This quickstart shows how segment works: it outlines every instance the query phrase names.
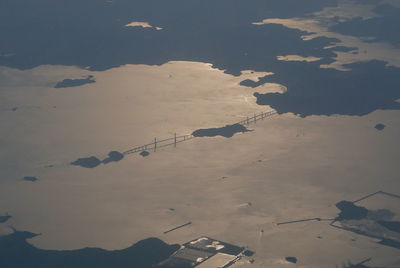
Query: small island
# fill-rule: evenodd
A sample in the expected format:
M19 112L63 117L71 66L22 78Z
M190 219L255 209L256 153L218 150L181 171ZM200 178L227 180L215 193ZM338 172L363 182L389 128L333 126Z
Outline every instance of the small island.
M33 182L35 182L39 179L37 177L29 176L25 176L24 175L23 180Z
M237 123L237 124L230 125L226 125L225 127L216 128L202 129L198 129L191 134L195 137L209 137L222 136L228 138L232 137L237 133L242 133L250 131L246 127L242 125Z
M54 87L55 88L60 88L75 87L80 86L85 84L94 83L96 82L93 75L90 75L85 78L81 79L65 79L57 83Z
M383 125L385 124L379 123L375 125L375 129L379 130L380 131L381 131L387 126Z
M97 157L93 156L89 157L83 158L78 158L77 160L70 163L72 165L79 166L87 168L94 168L101 164L102 163Z
M288 256L290 257L286 257L285 260L291 263L297 263L297 258L296 257Z

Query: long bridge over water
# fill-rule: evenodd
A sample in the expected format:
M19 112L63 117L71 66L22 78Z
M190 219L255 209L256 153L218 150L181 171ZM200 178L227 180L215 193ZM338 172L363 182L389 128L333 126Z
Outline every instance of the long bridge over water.
M173 146L176 147L178 143L185 142L196 137L191 134L181 135L179 136L175 133L173 137L168 138L164 139L160 139L154 138L153 142L135 147L125 151L121 153L124 155L138 153L151 150L155 152L157 149L169 146ZM268 118L277 114L277 112L273 110L269 111L263 112L254 115L243 120L232 124L238 124L246 126L256 123L258 121Z

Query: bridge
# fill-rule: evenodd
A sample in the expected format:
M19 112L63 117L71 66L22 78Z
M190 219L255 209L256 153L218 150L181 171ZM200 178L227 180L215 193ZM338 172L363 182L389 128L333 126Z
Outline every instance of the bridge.
M160 139L154 138L153 142L135 147L126 151L122 152L123 155L127 155L141 152L150 150L155 152L157 149L169 146L173 146L176 147L178 143L188 141L196 137L191 134L181 135L179 136L175 133L173 137L168 138L164 139ZM247 116L247 118L241 121L234 123L235 124L240 124L246 126L256 123L258 121L263 120L277 114L277 112L273 110L265 112L262 112L258 114L255 114L251 117Z

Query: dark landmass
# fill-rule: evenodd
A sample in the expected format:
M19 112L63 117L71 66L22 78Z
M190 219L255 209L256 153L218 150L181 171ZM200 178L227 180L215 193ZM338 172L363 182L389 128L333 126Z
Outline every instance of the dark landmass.
M6 222L11 218L13 217L9 215L4 215L6 216L0 216L0 223L5 223Z
M387 209L369 210L364 207L355 205L354 202L346 201L341 201L336 204L336 207L341 211L335 220L341 222L342 226L340 227L333 225L332 226L364 236L380 239L378 243L384 245L400 249L400 241L395 240L388 237L387 233L394 232L400 232L400 222L396 221L389 221L394 217L395 213ZM377 228L371 228L374 224ZM382 229L383 226L386 230Z
M51 268L57 267L58 268L88 268L86 267L107 268L113 267L120 268L130 268L134 267L141 268L151 268L172 255L175 251L179 249L179 245L169 245L156 238L149 238L141 241L125 249L111 251L98 248L86 248L74 250L45 250L37 248L26 241L36 236L34 233L22 231L15 231L11 234L0 237L0 249L1 255L0 266L10 268L30 267Z
M108 157L106 159L102 160L103 165L104 164L107 164L111 162L117 162L123 159L124 157L125 156L121 153L117 151L111 151L108 155Z
M209 137L222 136L227 138L231 137L237 133L242 133L250 131L244 126L240 124L234 124L232 125L228 125L224 127L219 128L199 129L193 132L192 135L195 137Z
M62 81L57 83L57 84L53 87L58 88L75 87L90 83L94 83L97 82L92 78L95 78L91 75L90 74L87 78L81 79L65 79Z
M108 157L102 160L101 160L94 156L79 158L73 162L71 162L71 165L83 167L88 168L94 168L102 164L106 165L112 162L117 162L123 159L124 155L117 151L112 151L108 153Z
M400 36L398 32L398 25L400 25L400 8L397 8L389 4L381 4L374 9L374 12L378 13L380 16L372 18L366 19L359 17L335 25L329 28L330 31L337 32L342 34L360 37L371 38L370 42L376 42L381 41L388 42L396 46L400 46Z
M379 209L377 210L368 210L368 213L367 218L371 220L378 221L387 221L392 219L395 215L396 214L387 209Z
M338 227L341 229L352 232L356 234L380 240L381 241L377 242L379 244L398 249L400 249L400 241L389 238L386 238L387 234L386 233L388 232L383 231L381 232L377 230L375 231L371 231L371 226L363 226L363 224L362 223L357 226L352 226L352 224L346 224L342 227Z
M292 263L297 263L297 258L295 257L286 257L285 260Z
M394 223L395 224L391 226L395 226L399 223L390 221L396 214L387 209L370 210L364 207L355 205L354 202L346 201L341 201L336 204L337 208L341 211L335 220L339 221L354 220L358 220L367 219L378 222L383 224L382 225Z
M121 153L117 151L112 151L108 153L108 157L102 160L101 160L94 156L84 158L80 158L75 161L70 163L70 164L87 168L94 168L100 165L101 164L108 164L112 162L117 162L123 159L124 155Z
M173 258L175 259L168 259L167 262L162 263L156 266L156 268L191 268L193 267L192 263L194 262L190 261L181 259L177 259Z
M255 255L254 254L254 252L250 250L246 250L243 252L243 256L244 255L248 257Z
M267 3L263 0L222 0L218 1L210 0L199 1L173 0L163 3L153 0L123 0L110 3L94 0L81 1L75 0L68 1L68 5L56 5L50 0L40 0L40 7L28 0L8 1L6 6L0 10L0 22L4 36L0 45L0 50L13 49L15 55L11 57L0 57L0 65L23 69L27 69L46 64L71 65L86 67L93 70L104 70L127 64L161 64L174 60L210 62L222 69L237 73L244 70L265 68L268 61L277 55L300 54L304 56L319 54L334 56L317 40L304 41L300 38L302 32L275 25L256 26L250 23L273 17L287 18L305 15L336 4L337 0L328 1L312 0L271 0ZM163 32L145 28L133 31L123 26L137 19L151 23L155 27L163 27ZM246 68L252 65L257 68Z
M379 123L375 125L375 129L380 130L380 131L384 129L385 127L385 125L380 123Z
M376 61L368 61L370 62L357 63L346 65L352 71L341 71L333 69L329 69L319 68L319 64L310 63L306 64L298 62L287 62L280 64L276 64L274 69L275 75L268 76L260 79L265 82L269 82L282 84L287 87L287 91L283 93L254 93L259 105L269 105L279 113L286 113L290 112L304 117L312 115L355 115L362 116L378 109L387 110L391 109L400 110L400 105L397 101L400 97L400 92L397 87L400 83L400 68L391 67L385 66L386 62Z
M368 214L368 209L365 208L360 206L355 205L353 202L347 201L341 201L336 204L336 207L341 211L336 219L336 220L340 221L345 220L358 220L366 218Z
M386 268L384 267L372 266L368 266L361 264L356 265L344 266L342 267L344 268Z
M150 155L151 154L147 151L142 151L140 154L141 156L146 157Z
M93 157L81 158L80 158L75 161L70 163L72 165L79 166L87 168L94 168L101 164L102 163L97 157L91 156Z
M396 232L400 233L400 222L398 221L377 221L379 224L390 230L394 232Z
M328 1L312 0L270 0L267 5L265 0L222 0L218 1L210 0L198 1L172 0L161 4L152 0L116 0L112 4L94 0L85 1L71 0L65 8L60 8L50 0L41 0L42 8L27 0L7 2L7 8L0 9L0 20L4 35L0 47L4 51L12 49L16 54L12 57L0 57L0 65L21 69L27 69L46 64L71 65L101 71L127 64L159 65L171 61L191 61L212 63L213 67L238 76L242 70L275 72L274 76L262 77L259 82L242 81L242 85L253 87L268 82L281 83L289 89L283 94L278 93L256 94L258 104L270 106L280 113L293 113L301 116L318 115L364 115L379 109L400 109L400 104L394 100L400 99L400 68L386 66L384 62L373 61L347 65L352 70L347 72L330 69L321 69L319 64L328 64L334 61L336 51L349 50L341 46L335 47L337 39L322 37L306 40L300 38L308 32L288 28L277 24L255 25L251 24L268 18L285 18L302 17L326 7L337 5L337 0ZM331 30L342 32L349 28L352 35L365 31L365 36L376 35L376 39L389 40L398 44L397 26L400 18L398 9L382 4L377 10L383 17L353 22L354 28L348 22ZM144 29L132 31L123 26L139 18L165 30L159 31ZM316 62L302 62L278 61L276 55L297 55L305 57L314 56L322 59Z
M253 88L258 87L258 86L263 84L263 82L257 81L257 82L250 79L246 79L242 81L239 84L242 86Z
M17 111L18 109L18 107L14 107L10 109L13 111Z
M400 249L400 242L398 241L397 241L390 239L384 238L379 242L377 243L379 244L395 248Z
M31 176L27 176L23 177L23 180L27 181L34 182L38 180L38 178Z
M386 267L378 266L380 267L376 266L367 266L363 264L350 264L352 263L346 265L342 265L342 268L384 268Z
M175 262L175 263L171 261L171 262L155 266L155 267L160 268L192 268L193 266L191 262L187 262L183 261L179 262Z

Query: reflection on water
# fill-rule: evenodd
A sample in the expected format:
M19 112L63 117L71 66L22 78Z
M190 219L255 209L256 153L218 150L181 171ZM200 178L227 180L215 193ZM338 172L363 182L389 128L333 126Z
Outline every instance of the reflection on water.
M178 150L187 154L175 163L170 151L139 162L122 161L124 149L151 141L155 137L172 137L174 133L185 134L195 129L194 135L200 137L231 136L249 130L241 124L227 125L268 106L282 113L294 113L303 117L317 115L365 115L377 110L398 110L400 71L398 28L399 11L389 6L376 6L385 1L335 1L257 0L151 1L72 1L56 6L51 0L31 1L7 1L0 10L0 19L3 35L0 45L0 65L13 68L0 68L1 144L2 148L1 177L9 184L2 190L3 210L28 219L25 224L57 235L61 230L82 228L80 235L60 234L59 243L84 243L110 232L104 243L114 243L127 233L137 236L157 231L160 223L198 217L200 223L188 232L209 226L215 233L244 238L267 252L262 258L277 257L286 266L287 247L295 248L292 235L275 232L263 225L264 241L252 241L260 232L260 225L274 220L276 216L291 214L283 198L303 191L311 195L360 191L353 182L345 182L343 187L337 185L341 178L328 180L331 175L367 175L359 183L365 189L374 187L377 181L369 173L378 172L391 185L397 171L387 145L385 154L367 158L368 153L375 155L373 144L386 141L395 125L385 118L372 117L364 134L356 124L327 129L337 133L324 145L324 133L306 120L331 120L335 123L349 118L317 117L274 123L255 139L248 139L248 145L239 144L244 136L229 140L229 148L238 151L234 159L218 138L204 141L202 155L195 142ZM41 250L27 243L25 239L35 237L31 232L17 232L0 238L1 252L15 256L26 250L38 266L62 267L62 265L93 267L113 267L120 261L135 267L133 259L143 247L152 249L156 260L160 252L169 253L174 248L154 239L121 251L87 249L68 251ZM382 244L398 249L399 221L394 218L392 209L372 209L349 202L341 202L336 206L341 210L337 219L340 228L351 232L380 239ZM257 214L230 208L241 196L247 195L240 203L252 200L251 211L263 210L269 213ZM364 146L350 145L348 151L338 151L349 144L364 141L364 137L348 138L355 133L377 137ZM71 164L95 169L66 168L61 165L47 165L56 161L69 161L83 155ZM20 182L23 174L35 174L42 180L39 184ZM392 127L378 134L370 123L381 121ZM84 238L94 218L100 227ZM300 252L295 252L301 262L310 261ZM213 181L222 175L228 175L231 180ZM57 230L51 219L65 224ZM174 213L164 214L167 207L177 208ZM0 222L7 222L11 216L0 216ZM314 243L299 240L304 248ZM41 173L35 171L44 166L52 166ZM154 263L144 259L141 268ZM268 155L257 161L260 151ZM23 258L12 259L23 266ZM315 204L307 204L309 211L316 208ZM311 217L307 222L325 220ZM24 177L28 181L35 181L37 177ZM150 152L143 150L140 155L148 156ZM376 129L383 130L384 125L377 124ZM296 257L288 257L288 261L296 262ZM167 173L178 167L178 173ZM99 156L97 152L111 152Z

